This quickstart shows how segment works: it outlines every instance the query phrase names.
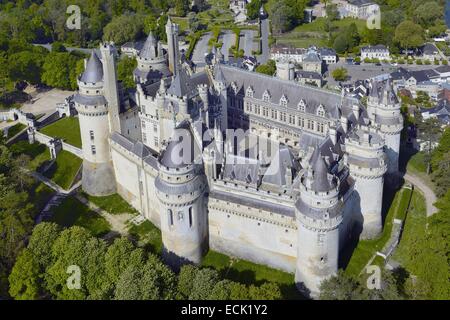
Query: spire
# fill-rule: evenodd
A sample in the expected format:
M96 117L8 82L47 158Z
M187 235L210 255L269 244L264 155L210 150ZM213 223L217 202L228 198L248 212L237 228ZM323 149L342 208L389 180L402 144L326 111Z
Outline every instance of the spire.
M306 186L307 188L311 188L314 192L326 192L336 187L336 182L333 177L331 179L328 170L328 166L325 161L325 160L320 151L318 155L310 164L307 171L307 176L305 180Z
M383 92L382 101L383 104L388 105L394 105L399 103L398 99L392 87L390 79L388 79L385 84Z
M157 57L157 42L152 32L150 32L144 44L142 49L139 54L139 57L143 59L152 59Z
M91 55L86 65L85 71L83 73L80 79L80 81L87 83L95 83L103 80L103 68L102 63L95 52L95 50L92 50Z

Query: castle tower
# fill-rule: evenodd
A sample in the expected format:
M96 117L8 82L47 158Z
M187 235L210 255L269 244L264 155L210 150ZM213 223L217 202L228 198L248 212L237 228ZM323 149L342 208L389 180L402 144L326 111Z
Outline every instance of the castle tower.
M177 24L173 24L169 16L166 26L166 30L168 47L168 51L169 69L172 73L172 74L176 75L178 71L179 57L178 59L179 54L179 50L178 39L179 28Z
M319 153L302 178L300 186L300 197L296 203L296 216L298 228L298 242L295 281L299 289L312 297L316 297L319 293L320 283L337 272L338 268L339 240L339 227L343 220L342 212L344 207L339 197L339 184L335 176L329 174L327 165L322 155Z
M363 227L359 238L366 239L371 239L377 237L382 231L382 204L384 179L384 175L387 169L387 160L384 151L384 141L380 134L366 127L358 127L346 137L345 146L346 153L344 156L344 161L350 172L350 174L355 181L355 193L357 197L354 207L356 216L353 218Z
M388 159L387 178L394 182L398 182L398 166L400 146L400 138L403 127L403 118L400 109L401 106L397 97L392 87L390 79L384 85L374 82L372 85L372 89L368 101L368 111L369 117L373 124L379 128L381 136L384 138L386 147L386 152Z
M150 32L137 58L137 67L133 73L136 80L140 83L146 84L149 83L153 83L157 81L163 77L163 75L167 73L167 67L166 63L167 59L167 55L163 52L159 42L157 41L152 32Z
M277 77L284 80L288 80L292 81L295 80L295 68L294 64L286 59L280 59L276 61L276 69Z
M164 249L163 254L165 261L175 269L186 263L200 264L204 252L207 250L208 239L208 231L205 195L207 185L201 162L202 152L195 146L194 135L188 121L184 121L177 127L171 140L159 161L159 173L155 182L156 192L160 204L161 228Z
M101 54L102 58L103 72L104 76L104 95L108 103L110 128L110 132L121 132L119 115L120 109L120 102L118 85L117 72L116 62L117 54L117 50L113 44L104 43L100 47Z
M80 129L82 142L83 160L82 183L83 190L91 195L102 196L113 194L116 190L116 185L109 144L108 140L110 132L110 127L109 114L111 111L109 104L105 96L104 69L100 60L93 50L84 72L78 79L79 92L74 96L75 107L78 112L79 116Z

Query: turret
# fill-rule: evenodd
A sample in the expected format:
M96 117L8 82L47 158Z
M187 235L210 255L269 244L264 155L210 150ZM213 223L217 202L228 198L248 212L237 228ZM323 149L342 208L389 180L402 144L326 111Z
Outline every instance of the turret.
M177 70L179 62L179 52L178 35L179 29L178 25L173 23L169 16L166 26L166 30L168 47L168 51L169 69L175 76L178 70Z
M119 115L120 105L119 90L118 86L117 71L116 61L117 55L117 51L114 45L109 43L103 43L100 47L102 58L103 69L104 79L104 95L108 103L110 128L110 132L121 132Z
M285 59L280 59L276 61L276 69L277 77L284 80L295 80L295 65L291 62Z
M387 169L386 156L384 152L384 141L380 134L372 129L365 127L360 127L355 129L346 137L344 161L350 172L350 174L355 181L355 186L356 202L354 205L354 209L357 214L355 218L362 228L362 232L360 236L363 239L371 239L376 237L382 232L382 204L384 179L384 175Z
M159 161L159 173L155 182L156 194L160 204L161 227L162 237L164 247L163 254L165 261L175 269L186 263L192 263L199 264L207 247L207 216L205 200L205 194L207 185L201 162L202 153L195 145L193 132L188 122L184 120L176 129L167 147Z
M165 73L166 75L167 67L166 63L167 61L167 55L163 52L159 42L157 41L152 32L150 32L137 58L137 67L133 72L136 80L141 83L152 83L157 81L162 78Z
M300 197L296 203L296 217L298 228L298 241L295 280L299 289L312 297L318 297L321 282L336 273L338 269L339 239L339 227L342 222L343 203L339 198L339 184L337 178L330 173L324 158L319 151L318 156L313 158L301 180L300 189Z
M368 111L369 117L373 124L379 128L381 136L384 138L386 146L386 152L388 159L388 166L387 177L394 183L398 183L398 167L400 144L400 137L403 126L403 118L401 114L399 101L392 87L390 79L383 84L375 82L372 83L372 88L368 102Z
M100 60L93 50L91 56L86 65L86 69L78 79L79 92L74 95L74 103L79 115L79 119L83 156L82 186L84 191L90 195L101 196L112 194L116 192L116 185L108 140L110 132L110 122L109 115L112 111L108 101L105 96L105 80L104 68Z

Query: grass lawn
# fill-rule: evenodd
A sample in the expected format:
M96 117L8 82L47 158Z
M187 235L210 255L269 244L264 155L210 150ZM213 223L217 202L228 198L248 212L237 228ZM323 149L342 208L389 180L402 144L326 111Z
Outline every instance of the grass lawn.
M24 129L26 128L26 126L20 123L18 123L8 129L8 138L12 138L13 137Z
M283 34L275 36L277 42L298 47L308 47L312 45L323 47L328 45L328 34L325 30L325 18L319 17L311 23L299 25L292 30ZM363 30L366 24L365 20L349 18L344 19L333 22L336 29L332 32L338 34L343 30L351 24L355 23L360 32Z
M79 158L65 150L61 150L56 159L55 163L45 172L45 176L49 178L57 184L64 189L69 189L72 185L74 181L75 177L79 170L83 160Z
M134 213L138 212L131 206L118 194L114 194L109 196L99 197L91 196L87 194L83 193L83 196L91 202L95 204L95 205L111 214Z
M411 247L416 246L416 243L423 240L426 232L425 228L427 220L426 214L425 201L424 197L418 192L414 192L411 200L410 209L406 218L401 240L393 255L393 259L398 261L407 268L411 266L411 262L415 259L411 255Z
M161 231L154 225L149 221L147 220L139 225L130 224L129 233L138 241L139 245L144 247L154 253L161 255L162 251L163 244L162 243Z
M82 146L81 139L79 123L78 117L66 117L59 120L41 129L40 128L40 132L49 136L53 137L57 137L63 139L67 143L79 148Z
M405 213L399 211L403 209L406 210L407 204L409 201L411 194L409 189L403 188L397 192L387 214L382 234L379 238L371 240L360 240L353 252L349 262L345 270L346 273L353 276L358 276L370 259L377 251L381 251L389 239L391 235L393 219L398 217L401 219Z
M90 231L95 236L102 236L110 231L110 224L101 216L87 207L79 201L72 197L68 197L59 206L54 209L51 221L65 227L69 227L75 225L83 227Z
M304 298L298 291L294 283L294 275L262 265L257 264L244 260L236 258L232 258L226 255L210 250L204 258L202 264L205 267L211 267L219 271L222 277L234 281L246 284L261 284L265 282L276 282L279 286L285 299L302 299Z
M27 140L23 140L11 145L10 149L15 157L21 154L28 155L31 159L28 169L34 171L38 171L46 163L50 161L50 153L46 146L42 144L36 142L31 145Z

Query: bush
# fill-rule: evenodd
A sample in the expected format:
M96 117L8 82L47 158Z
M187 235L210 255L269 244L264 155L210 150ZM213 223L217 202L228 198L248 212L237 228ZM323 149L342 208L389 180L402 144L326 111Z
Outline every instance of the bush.
M434 63L435 65L439 65L440 63L440 61L436 59L434 59Z
M444 65L448 65L448 61L446 60L442 60L442 64Z
M422 65L423 63L421 59L417 59L416 62L417 65Z
M397 63L398 61L398 64L404 64L405 62L406 61L402 58L398 59Z
M425 65L430 65L431 63L431 61L427 59L424 61Z

